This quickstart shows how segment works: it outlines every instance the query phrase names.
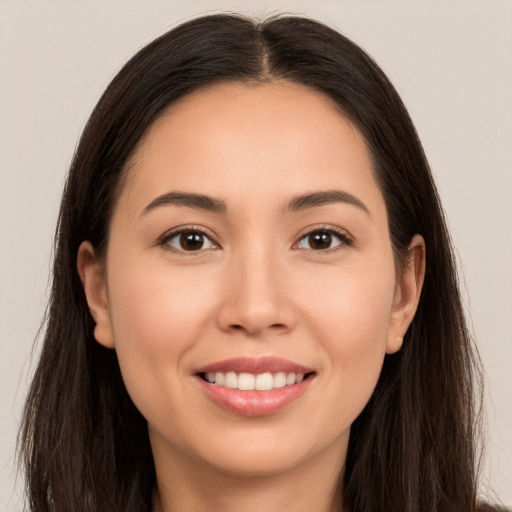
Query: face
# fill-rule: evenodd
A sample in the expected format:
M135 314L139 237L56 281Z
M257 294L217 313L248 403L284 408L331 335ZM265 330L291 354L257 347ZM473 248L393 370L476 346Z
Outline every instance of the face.
M373 177L370 160L360 133L322 94L284 82L257 86L226 84L197 91L174 105L153 124L142 141L122 189L112 219L105 268L95 259L93 249L87 242L80 249L78 265L96 327L95 336L100 343L116 350L127 390L148 423L155 461L171 459L236 475L260 475L282 472L331 458L341 468L352 423L367 403L377 382L385 354L398 350L417 303L417 273L410 271L397 281L383 197Z

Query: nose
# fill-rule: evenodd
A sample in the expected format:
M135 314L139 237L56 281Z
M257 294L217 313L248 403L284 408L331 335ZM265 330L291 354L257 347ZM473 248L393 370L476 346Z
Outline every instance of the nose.
M294 328L298 317L293 301L291 285L287 281L287 273L275 254L270 251L265 252L261 250L241 254L231 260L227 268L223 285L221 306L218 312L218 318L219 326L222 330L231 332L240 331L252 337L262 336L271 332L275 334L285 333Z

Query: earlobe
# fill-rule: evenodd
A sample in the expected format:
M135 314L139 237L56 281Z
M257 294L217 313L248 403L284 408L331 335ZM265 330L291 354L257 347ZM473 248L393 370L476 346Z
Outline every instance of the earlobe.
M419 302L423 285L425 273L425 243L423 237L417 234L412 239L408 249L408 256L396 286L392 313L388 333L386 352L390 354L397 352L401 348L404 336L415 315Z
M397 352L401 349L403 342L403 338L404 337L396 335L393 339L388 339L386 350L387 355L388 354L392 354Z
M98 259L95 254L94 248L89 241L83 241L79 248L77 256L77 268L82 284L91 315L95 322L94 336L98 343L108 348L114 348L114 344L108 300L106 281L104 266Z

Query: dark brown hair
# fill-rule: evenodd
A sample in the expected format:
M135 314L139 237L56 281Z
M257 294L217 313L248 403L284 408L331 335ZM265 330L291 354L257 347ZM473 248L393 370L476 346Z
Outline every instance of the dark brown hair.
M27 494L31 511L130 512L150 511L155 474L145 420L132 403L123 383L115 352L102 347L93 339L93 324L76 269L77 250L81 242L89 239L100 253L107 245L110 218L127 164L146 130L169 105L196 89L226 80L255 84L280 79L304 85L329 96L364 135L373 163L375 176L386 202L392 244L397 263L401 266L410 240L417 233L424 237L427 249L427 271L419 307L399 353L386 356L378 384L367 406L352 425L347 458L338 491L346 509L352 512L435 512L474 511L476 506L476 421L480 394L473 394L479 369L463 315L452 249L436 189L421 145L405 107L384 73L357 45L326 25L302 17L278 16L257 22L234 14L204 16L185 23L158 38L137 53L114 78L94 110L77 147L63 195L56 237L52 289L41 356L27 400L20 439L27 480Z

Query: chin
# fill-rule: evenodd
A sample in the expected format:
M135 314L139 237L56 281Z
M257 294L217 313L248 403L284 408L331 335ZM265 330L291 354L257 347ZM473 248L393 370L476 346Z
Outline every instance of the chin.
M306 454L292 453L267 449L261 446L256 456L253 455L253 450L248 451L241 449L239 450L235 449L227 451L208 462L210 467L219 473L234 477L247 478L263 478L282 474L286 474L305 463L308 458Z
M339 454L345 453L349 435L349 428L340 436L331 436L320 437L312 433L309 435L305 434L302 423L294 433L293 428L282 428L250 429L246 426L237 433L232 432L225 436L218 436L198 455L206 465L220 473L236 477L267 477L290 473L305 466L310 471L316 457L321 456L328 451Z

